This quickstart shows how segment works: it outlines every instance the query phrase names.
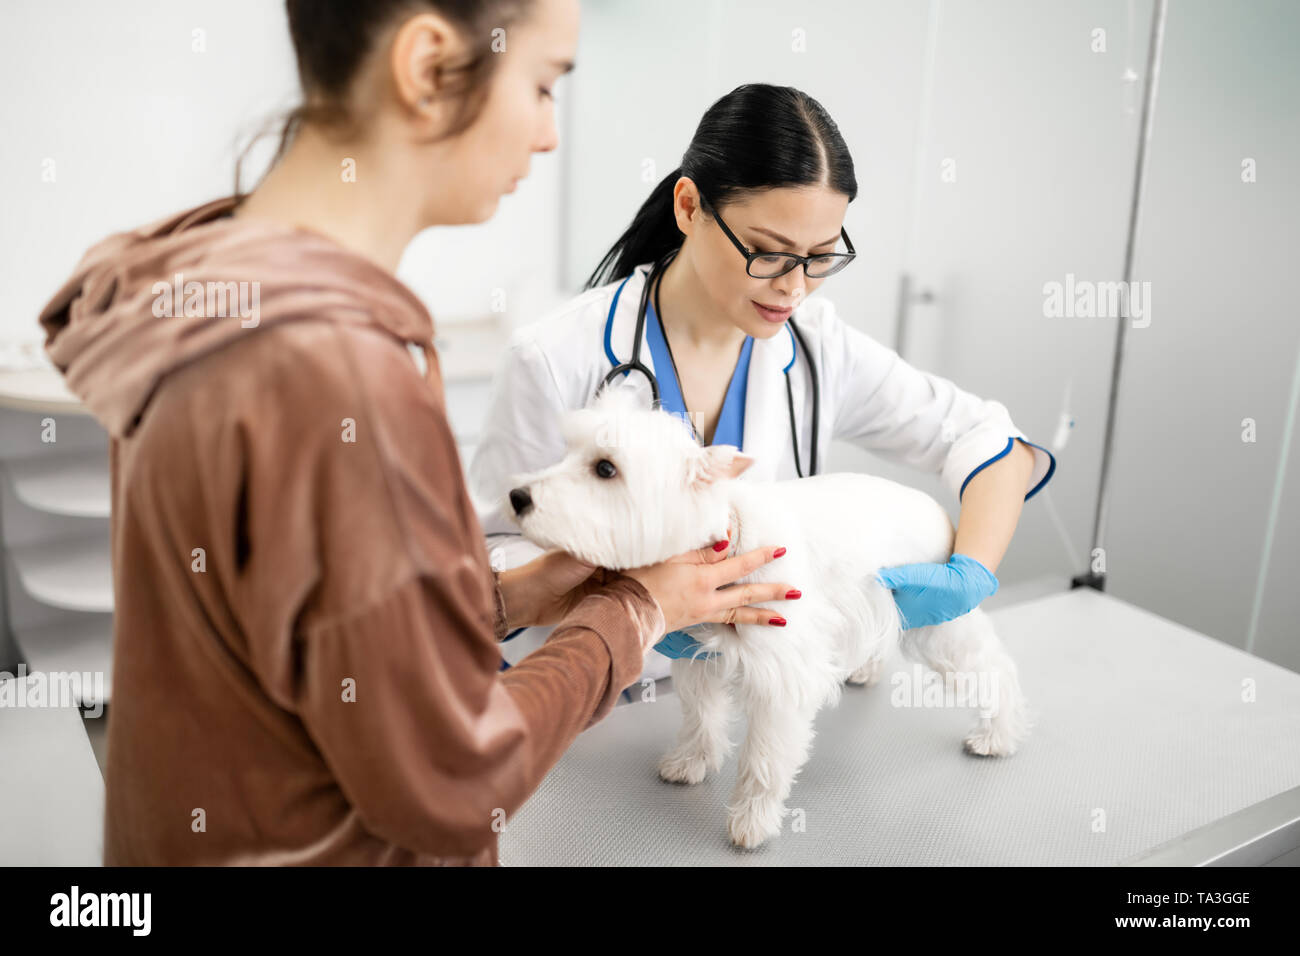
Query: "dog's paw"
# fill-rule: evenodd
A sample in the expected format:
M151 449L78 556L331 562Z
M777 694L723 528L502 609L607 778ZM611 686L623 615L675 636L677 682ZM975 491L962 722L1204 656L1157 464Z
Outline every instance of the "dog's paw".
M1018 743L1011 735L1001 731L995 726L987 726L982 723L962 740L965 751L970 754L980 756L1010 756L1016 752Z
M847 679L848 683L860 686L873 686L879 681L883 668L883 658L877 657L869 660L849 675Z
M690 784L695 784L705 780L708 768L707 756L697 750L680 750L676 749L664 755L660 760L658 768L659 777L668 782Z
M754 849L761 845L769 838L779 834L783 817L786 811L780 800L759 796L728 809L728 832L733 845L745 849Z

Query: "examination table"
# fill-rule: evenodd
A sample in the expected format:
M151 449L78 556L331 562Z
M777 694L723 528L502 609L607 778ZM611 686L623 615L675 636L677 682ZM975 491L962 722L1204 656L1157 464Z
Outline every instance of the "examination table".
M505 825L499 845L502 865L1113 865L1300 864L1300 675L1092 589L1082 588L990 611L1020 670L1021 682L1038 723L1017 754L1007 759L966 756L960 743L976 717L973 710L890 706L891 674L913 668L897 651L888 658L880 682L872 688L846 687L840 704L819 713L811 756L796 780L787 807L802 810L800 833L787 815L781 834L749 852L729 844L724 811L734 781L745 718L737 716L732 725L733 752L721 769L696 786L667 783L657 778L657 760L674 742L681 717L674 693L617 707L606 720L581 735L525 806Z
M1080 589L990 612L1016 660L1038 725L1012 758L975 758L963 753L960 741L974 719L972 711L890 707L890 674L911 664L891 655L879 684L871 688L846 687L840 706L820 713L811 757L797 779L788 806L802 810L805 830L783 832L753 852L736 849L727 840L724 808L734 779L736 758L698 786L675 785L657 779L656 760L674 741L680 717L676 695L618 706L604 722L582 734L500 836L503 865L664 864L709 865L908 864L915 865L1297 863L1300 849L1300 676L1094 590ZM0 864L94 864L102 851L103 782L75 707L0 711ZM1243 681L1253 681L1255 702L1243 702ZM731 733L738 746L744 718L737 718Z

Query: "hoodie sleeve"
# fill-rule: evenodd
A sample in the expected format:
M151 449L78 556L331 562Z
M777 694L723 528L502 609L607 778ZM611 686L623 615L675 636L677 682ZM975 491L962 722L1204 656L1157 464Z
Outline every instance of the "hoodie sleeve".
M478 521L468 497L453 435L445 414L437 363L423 382L403 349L374 334L334 332L347 341L323 344L303 364L321 369L315 384L301 366L295 373L302 399L281 393L278 410L289 431L267 450L277 482L311 493L280 497L276 505L293 522L313 521L314 555L297 555L319 569L303 586L310 598L296 617L293 653L268 653L257 669L265 685L298 715L367 830L403 848L438 856L471 856L489 845L579 733L611 712L622 689L638 679L646 650L663 632L663 614L651 595L635 580L619 575L600 593L587 597L536 652L503 675L497 638L502 616ZM309 446L310 475L284 475L296 442ZM339 421L351 423L350 441L340 441Z
M623 577L599 594L587 597L536 652L502 675L498 660L478 652L483 635L472 633L479 608L465 606L475 572L466 561L437 575L422 575L402 584L381 600L350 617L315 628L306 635L298 707L301 718L367 830L395 845L437 857L470 857L480 852L524 803L579 733L610 713L623 686L635 682L643 666L642 636L662 631L661 611L639 582Z

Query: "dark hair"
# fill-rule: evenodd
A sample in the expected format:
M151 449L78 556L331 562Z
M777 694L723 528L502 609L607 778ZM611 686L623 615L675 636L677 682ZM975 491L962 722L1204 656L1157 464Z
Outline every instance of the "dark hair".
M716 101L704 114L678 168L670 173L655 187L630 224L594 270L585 287L589 288L630 275L637 265L654 261L683 243L673 210L673 190L678 179L684 175L694 181L706 203L717 208L745 193L781 187L825 184L853 200L858 192L852 158L835 122L817 100L794 88L745 83Z
M462 100L445 136L453 136L473 124L482 108L497 60L493 52L493 31L520 20L532 4L532 0L286 0L288 20L304 102L283 117L278 147L267 169L277 164L303 123L352 131L358 122L345 105L348 93L371 48L384 31L403 17L433 10L445 17L466 39L470 50L462 61L444 70L443 75L452 78L442 95ZM240 169L248 150L267 132L264 128L243 150L236 164L234 194L240 196Z

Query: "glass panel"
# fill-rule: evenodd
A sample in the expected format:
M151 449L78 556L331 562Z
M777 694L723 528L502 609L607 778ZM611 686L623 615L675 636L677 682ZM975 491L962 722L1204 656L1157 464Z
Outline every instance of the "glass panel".
M1120 0L1083 5L996 0L984 3L933 3L926 49L917 66L925 75L915 111L921 116L908 192L914 215L904 224L904 265L894 295L905 302L895 331L876 313L867 327L916 367L934 373L983 398L1001 402L1029 441L1052 449L1059 463L1050 483L1026 503L1015 539L997 573L1001 581L1060 591L1084 566L1097 501L1098 475L1112 361L1113 321L1050 316L1046 288L1118 279L1122 264L1137 144L1140 97L1133 78L1143 71L1152 4ZM841 450L831 463L873 471L921 487L958 512L957 504L939 482L900 465ZM1006 601L1014 592L1005 586L996 597ZM858 115L854 124L870 124L869 115ZM1058 431L1069 443L1057 450Z
M1295 271L1300 200L1296 158L1300 153L1300 70L1295 39L1300 33L1300 6L1278 0L1228 6L1206 0L1182 0L1169 6L1149 168L1136 261L1139 278L1150 283L1150 323L1130 330L1123 374L1109 536L1111 593L1294 670L1300 670L1300 590L1294 584L1300 561L1300 482L1295 464L1300 328L1288 279Z

